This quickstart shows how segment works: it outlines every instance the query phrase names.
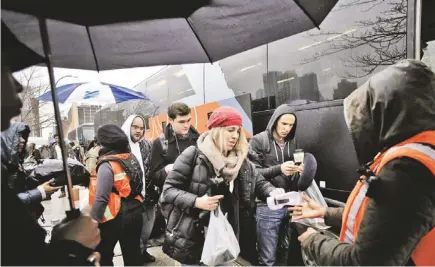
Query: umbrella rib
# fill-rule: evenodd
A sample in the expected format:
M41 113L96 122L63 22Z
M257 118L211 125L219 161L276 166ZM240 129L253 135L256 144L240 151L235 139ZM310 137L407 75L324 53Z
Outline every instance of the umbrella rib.
M86 26L86 29L87 33L90 43L93 55L94 58L97 71L98 73L100 69L99 66L96 54L94 45L92 39L89 29L89 26Z
M208 59L210 63L214 63L213 62L210 56L201 40L194 28L194 26L190 23L188 18L186 18L186 21L187 23L191 29L193 33L197 39Z
M319 29L320 31L320 28L316 21L313 18L309 12L303 8L301 4L300 4L298 0L293 0L309 19L311 20L315 27Z

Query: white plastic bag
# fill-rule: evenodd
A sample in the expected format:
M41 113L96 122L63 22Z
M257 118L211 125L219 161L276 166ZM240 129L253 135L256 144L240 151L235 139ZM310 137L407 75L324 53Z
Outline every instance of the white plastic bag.
M316 202L323 207L328 207L326 202L324 198L315 181L313 180L311 185L304 192L305 194ZM296 222L302 224L319 229L324 230L330 228L329 226L325 225L324 220L323 218L303 219L301 219L297 220L292 217L291 222Z
M201 258L201 262L209 266L215 266L230 262L236 260L240 252L240 249L238 241L230 224L219 207L215 212L211 212L210 216L210 220L206 236Z

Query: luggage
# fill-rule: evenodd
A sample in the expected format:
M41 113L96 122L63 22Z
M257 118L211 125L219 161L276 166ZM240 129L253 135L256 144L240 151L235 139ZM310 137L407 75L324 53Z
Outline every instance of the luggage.
M65 174L63 170L63 164L62 160L52 159L45 159L42 164L36 166L30 174L29 178L33 179L35 181L39 184L41 184L53 178L55 179L52 185L55 186L62 186L66 185L67 181ZM68 165L70 172L72 180L72 185L79 185L83 186L88 187L90 179L90 174L82 163L74 159L68 158Z

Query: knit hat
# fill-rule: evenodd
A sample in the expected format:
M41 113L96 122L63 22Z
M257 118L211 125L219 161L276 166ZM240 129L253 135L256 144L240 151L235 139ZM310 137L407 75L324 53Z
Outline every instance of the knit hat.
M238 125L236 126L242 126L242 118L239 112L235 109L231 107L225 106L224 106L217 108L211 115L207 124L208 129L211 129L217 127L222 127Z
M124 151L129 149L129 141L127 136L122 129L118 126L113 124L108 124L110 125L105 125L99 128L97 134L97 138L100 144L104 147L113 150L120 151Z

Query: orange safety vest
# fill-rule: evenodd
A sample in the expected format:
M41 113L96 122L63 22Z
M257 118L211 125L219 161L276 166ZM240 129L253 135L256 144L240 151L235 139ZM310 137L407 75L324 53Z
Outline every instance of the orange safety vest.
M390 148L383 153L376 156L370 168L377 176L383 167L390 161L402 157L406 157L411 158L421 163L435 175L435 150L421 143L435 145L435 131L425 131L410 138ZM344 208L342 220L342 226L340 234L340 241L345 242L352 243L356 240L358 233L369 199L366 195L369 186L368 177L362 176L355 186L348 199ZM435 256L433 255L435 246L435 227L421 239L411 257L417 266L435 266Z
M131 191L130 183L130 179L119 162L115 161L108 161L112 168L114 175L113 179L114 179L113 187L118 192L111 192L107 206L101 223L103 223L113 219L117 216L121 207L121 198L126 198L130 195ZM97 168L92 171L90 179L89 190L89 205L92 205L94 203L97 189ZM109 157L111 158L115 157L122 160L126 160L130 157L130 153L123 153L100 158L98 165L102 161ZM140 194L134 198L142 202L144 202Z

